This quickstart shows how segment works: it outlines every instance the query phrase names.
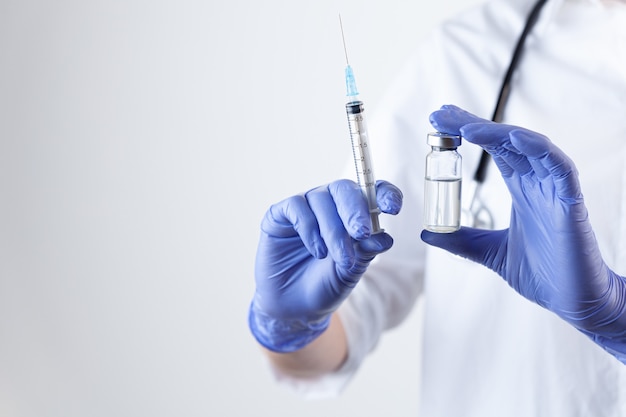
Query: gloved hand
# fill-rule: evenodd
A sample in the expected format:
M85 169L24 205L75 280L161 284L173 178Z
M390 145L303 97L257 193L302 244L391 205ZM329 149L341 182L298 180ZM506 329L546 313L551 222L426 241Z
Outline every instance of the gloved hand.
M602 258L587 212L574 163L546 137L528 130L513 126L494 123L477 117L454 106L445 106L431 115L431 123L439 131L461 135L468 141L479 145L489 152L501 172L512 197L510 225L506 230L492 231L464 228L453 234L439 234L422 231L422 238L425 242L487 266L500 275L520 294L553 312L586 334L621 361L626 364L626 279L609 269Z
M386 233L371 234L371 223L367 203L359 186L352 181L340 180L289 198L270 207L261 223L261 235L257 250L255 270L256 289L249 311L249 328L260 344L271 350L279 352L291 352L306 346L327 328L331 315L356 285L370 263L376 255L390 249L394 240ZM398 188L385 181L377 181L377 201L382 213L398 214L402 204L402 194Z

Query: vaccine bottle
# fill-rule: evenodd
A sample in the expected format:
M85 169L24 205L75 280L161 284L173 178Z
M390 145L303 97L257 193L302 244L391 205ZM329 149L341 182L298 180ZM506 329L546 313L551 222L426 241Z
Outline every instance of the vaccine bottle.
M435 132L427 135L427 144L432 148L426 158L424 204L424 228L432 232L443 233L450 233L456 231L460 228L461 207L462 162L461 156L457 151L457 147L461 145L461 136Z

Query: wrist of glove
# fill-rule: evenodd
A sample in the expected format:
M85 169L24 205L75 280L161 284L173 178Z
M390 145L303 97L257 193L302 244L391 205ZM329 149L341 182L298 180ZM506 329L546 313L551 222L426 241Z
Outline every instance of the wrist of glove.
M608 272L607 283L607 288L602 297L597 300L587 309L577 313L576 317L563 317L597 344L626 365L626 328L623 324L626 320L626 278L616 274L607 267Z
M318 337L328 328L330 321L330 314L324 315L317 318L275 318L263 312L253 299L249 309L248 324L252 334L259 343L266 348L272 351L282 353L287 353L299 350L309 344Z

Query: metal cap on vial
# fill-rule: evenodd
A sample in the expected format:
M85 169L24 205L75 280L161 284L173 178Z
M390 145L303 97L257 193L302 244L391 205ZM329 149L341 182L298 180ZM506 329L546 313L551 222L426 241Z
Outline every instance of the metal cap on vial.
M427 143L432 147L442 148L447 149L452 149L456 148L461 145L461 136L450 134L438 132L433 132L428 134L427 139Z

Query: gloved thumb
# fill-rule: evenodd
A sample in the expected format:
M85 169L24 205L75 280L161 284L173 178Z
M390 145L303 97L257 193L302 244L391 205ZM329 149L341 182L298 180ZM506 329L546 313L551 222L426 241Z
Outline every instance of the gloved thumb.
M508 229L495 231L462 227L454 233L435 233L423 230L421 234L421 239L427 244L444 249L451 253L484 265L498 273L502 263L506 255L506 244L508 233Z

